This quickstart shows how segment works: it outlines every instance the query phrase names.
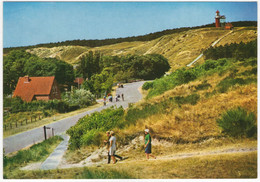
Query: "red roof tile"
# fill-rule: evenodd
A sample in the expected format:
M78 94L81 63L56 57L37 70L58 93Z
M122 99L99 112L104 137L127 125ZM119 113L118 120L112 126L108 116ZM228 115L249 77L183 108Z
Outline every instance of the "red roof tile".
M17 84L16 88L14 92L13 97L19 96L20 97L25 101L30 102L36 94L37 95L48 95L51 93L51 89L54 82L55 78L54 76L46 77L29 77L29 82L27 81L28 79L28 77L24 76L26 77L20 77Z

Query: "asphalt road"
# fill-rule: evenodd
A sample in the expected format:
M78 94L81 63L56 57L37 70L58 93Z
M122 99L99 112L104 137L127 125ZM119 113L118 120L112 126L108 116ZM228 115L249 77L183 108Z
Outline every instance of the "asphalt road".
M63 133L67 130L72 126L76 124L78 120L86 115L90 114L96 111L100 111L104 109L113 105L116 105L117 107L122 106L127 109L129 103L133 103L137 102L142 99L142 95L137 89L143 85L144 81L140 81L142 82L137 82L131 83L124 85L124 88L119 88L116 90L116 94L124 94L124 101L120 100L119 102L115 102L115 101L114 97L112 103L110 102L105 106L100 107L86 112L81 113L77 115L64 119L58 121L47 125L45 126L53 128L54 130L55 135L59 135ZM5 155L6 154L17 151L26 147L42 141L44 140L44 135L43 126L21 133L3 139L3 147L5 151ZM52 135L51 130L52 129L47 129L47 135L48 137Z

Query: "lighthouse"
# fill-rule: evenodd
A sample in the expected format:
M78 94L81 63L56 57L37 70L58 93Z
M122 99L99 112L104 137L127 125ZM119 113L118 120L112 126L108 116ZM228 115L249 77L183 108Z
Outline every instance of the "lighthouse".
M221 16L218 14L220 13L217 9L215 19L215 25L217 28L220 27L220 20Z
M221 15L218 13L220 13L217 9L215 19L215 24L216 28L223 27L225 26L226 19L225 15Z

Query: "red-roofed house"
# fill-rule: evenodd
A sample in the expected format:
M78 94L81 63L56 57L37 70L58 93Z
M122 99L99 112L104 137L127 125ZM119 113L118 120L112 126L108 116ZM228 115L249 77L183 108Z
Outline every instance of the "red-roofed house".
M14 92L13 97L20 96L23 101L30 102L33 100L46 100L46 101L54 99L61 99L61 96L60 91L58 87L57 81L56 81L54 76L46 77L32 77L27 76L23 77L20 77L17 84L16 88Z

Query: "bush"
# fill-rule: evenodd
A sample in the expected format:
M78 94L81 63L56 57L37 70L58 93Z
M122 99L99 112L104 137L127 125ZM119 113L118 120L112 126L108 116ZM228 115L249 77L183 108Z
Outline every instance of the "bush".
M143 90L150 90L148 89L153 88L153 82L145 82L142 87Z
M239 108L228 110L226 113L222 114L221 118L217 120L217 122L218 126L222 128L224 134L225 133L233 137L244 137L242 136L251 137L256 136L257 130L256 121L256 117L253 112L249 113L244 109L240 107L237 107Z
M73 107L77 105L81 108L91 105L94 101L95 100L94 96L90 91L83 89L79 89L69 94L65 94L63 97L63 99L69 106L73 106Z
M122 107L116 108L112 107L99 112L95 112L82 118L78 121L76 125L72 126L68 131L67 129L67 134L70 135L70 144L69 148L72 149L76 149L81 147L82 146L93 144L98 145L100 144L100 132L104 132L112 129L118 127L123 127L125 123L124 120L124 110Z

